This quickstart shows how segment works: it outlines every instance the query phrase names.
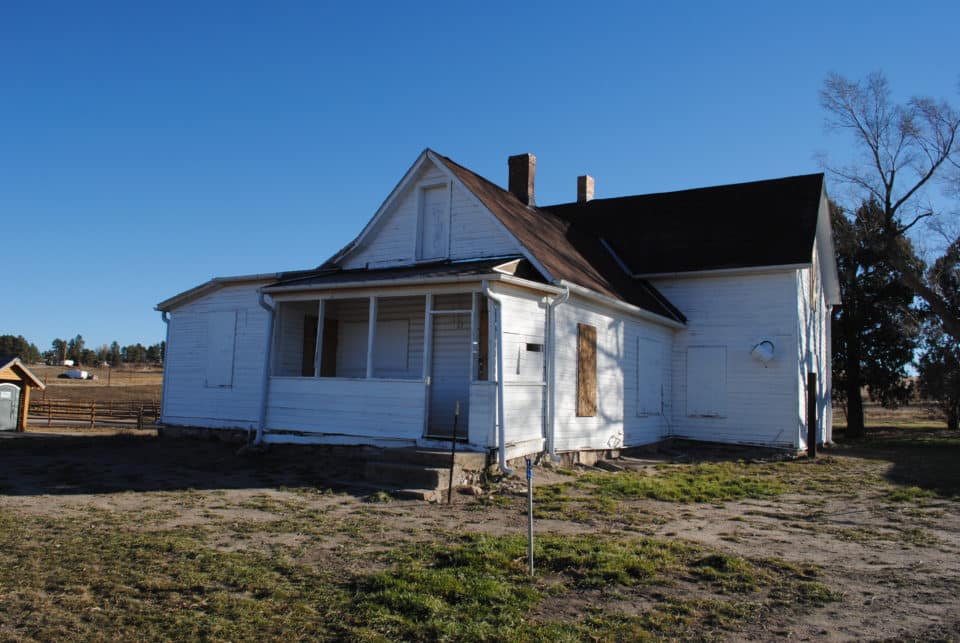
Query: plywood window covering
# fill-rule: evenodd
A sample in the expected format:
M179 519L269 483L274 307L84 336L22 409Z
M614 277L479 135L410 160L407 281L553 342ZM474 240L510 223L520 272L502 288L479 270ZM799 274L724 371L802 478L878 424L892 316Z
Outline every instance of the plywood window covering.
M578 356L577 379L577 417L589 417L596 416L597 410L597 369L596 346L596 327L585 324L578 324Z

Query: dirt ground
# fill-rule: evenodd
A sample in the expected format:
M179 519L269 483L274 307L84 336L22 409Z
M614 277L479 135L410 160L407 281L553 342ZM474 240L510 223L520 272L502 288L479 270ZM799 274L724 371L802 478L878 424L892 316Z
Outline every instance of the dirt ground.
M960 483L950 468L960 444L940 430L914 434L890 433L887 439L835 447L816 460L735 465L743 476L761 475L789 486L786 492L769 498L693 503L664 501L648 498L620 499L609 510L574 511L580 502L593 502L590 492L574 484L584 475L619 475L590 469L572 471L536 469L535 482L539 488L565 489L566 499L550 517L536 521L539 536L601 533L619 538L641 536L699 544L717 551L749 558L766 557L820 567L820 580L839 598L824 604L769 609L761 617L738 622L718 637L740 640L960 640ZM89 520L129 531L201 530L212 548L229 552L281 551L302 565L349 574L376 572L385 567L383 552L398 543L431 542L460 533L525 534L526 520L522 481L491 481L481 497L457 493L452 506L398 500L372 504L369 490L340 482L350 476L316 448L275 448L262 455L240 457L234 444L156 438L151 432L129 432L124 435L85 431L79 435L27 435L0 438L0 513L24 519ZM588 593L555 598L548 607L552 614L577 619L596 609ZM654 477L692 466L662 458L620 460L617 465ZM637 610L641 602L657 602L669 588L633 593L622 609ZM31 638L15 626L0 627L0 638ZM900 439L928 441L930 449L905 449ZM953 455L933 469L926 466L935 453ZM309 520L327 527L312 531Z

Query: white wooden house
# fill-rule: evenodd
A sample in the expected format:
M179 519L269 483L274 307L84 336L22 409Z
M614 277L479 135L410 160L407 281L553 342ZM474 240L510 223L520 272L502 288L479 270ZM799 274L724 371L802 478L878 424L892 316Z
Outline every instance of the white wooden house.
M577 202L537 207L534 198L535 157L526 154L509 158L509 188L505 190L432 150L421 154L356 239L317 269L288 273L217 278L158 304L169 326L161 421L166 425L245 431L253 441L404 446L448 446L455 430L465 449L497 451L501 463L528 454L609 450L676 438L806 449L808 373L816 373L817 440L831 441L829 309L840 302L835 259L822 174L667 193L594 200L592 177L579 177Z

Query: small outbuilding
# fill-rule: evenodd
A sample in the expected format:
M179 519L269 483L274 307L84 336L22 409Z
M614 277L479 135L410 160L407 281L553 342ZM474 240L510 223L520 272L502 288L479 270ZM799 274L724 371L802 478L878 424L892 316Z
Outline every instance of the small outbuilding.
M43 382L33 374L18 357L0 357L0 431L22 431L26 429L31 388L45 389Z

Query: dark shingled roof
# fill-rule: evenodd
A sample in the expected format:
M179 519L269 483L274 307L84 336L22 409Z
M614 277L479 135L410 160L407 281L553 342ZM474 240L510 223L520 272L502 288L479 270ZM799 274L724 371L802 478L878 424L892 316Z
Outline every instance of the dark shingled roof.
M513 194L444 156L434 153L447 167L501 222L554 278L570 282L673 320L684 322L686 317L647 281L633 279L624 273L596 237L573 228L568 220L554 215L544 209L525 205Z
M577 230L583 239L603 239L635 275L807 263L811 261L824 178L822 173L785 178L664 193L606 199L541 207Z

